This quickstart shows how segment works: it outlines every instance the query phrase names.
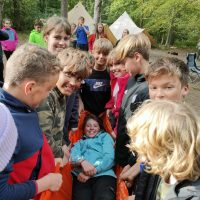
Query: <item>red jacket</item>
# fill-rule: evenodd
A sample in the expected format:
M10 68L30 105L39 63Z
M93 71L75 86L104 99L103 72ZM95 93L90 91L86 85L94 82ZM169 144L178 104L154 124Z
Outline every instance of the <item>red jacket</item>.
M108 109L112 109L112 112L116 119L118 118L119 114L120 107L122 102L122 99L124 95L124 93L126 86L128 80L130 76L131 75L127 74L123 77L115 78L113 74L111 73L110 72L111 84L111 98L107 104L106 104L105 108ZM114 88L116 84L117 83L118 83L119 89L116 100L116 103L114 100L113 94Z

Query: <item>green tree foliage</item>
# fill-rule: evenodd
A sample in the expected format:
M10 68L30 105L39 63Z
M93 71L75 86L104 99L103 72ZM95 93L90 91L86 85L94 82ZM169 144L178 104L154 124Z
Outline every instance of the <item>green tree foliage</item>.
M108 24L109 25L113 23L124 11L127 11L134 21L138 26L144 28L156 39L158 43L166 45L184 45L195 46L200 37L200 25L199 21L200 17L200 0L125 0L102 0L101 14L100 21ZM7 17L12 19L14 27L18 30L32 30L33 22L36 18L47 18L53 15L60 15L61 0L0 0L3 10L1 14L3 18ZM68 0L68 12L80 1L82 2L88 12L93 16L94 8L94 0L72 0Z

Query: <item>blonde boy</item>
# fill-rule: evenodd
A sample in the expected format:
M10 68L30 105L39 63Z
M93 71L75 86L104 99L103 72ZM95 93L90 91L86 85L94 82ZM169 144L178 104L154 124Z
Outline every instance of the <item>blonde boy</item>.
M66 143L63 138L64 136L63 130L65 121L66 109L66 96L69 96L80 87L81 81L89 75L89 69L87 65L87 59L85 55L79 50L74 50L73 48L69 48L62 51L57 55L61 63L62 69L59 75L59 78L54 89L50 93L46 100L38 107L38 112L40 123L42 129L45 133L47 137L49 143L53 151L55 158L63 158L64 154L68 157L69 151Z
M163 200L180 199L200 199L200 183L199 179L200 175L200 170L199 166L200 160L200 136L200 121L196 114L186 104L163 100L158 100L156 101L150 101L145 103L128 121L128 128L131 140L130 146L131 150L137 152L139 162L145 162L147 172L160 175L162 179L160 186L156 183L154 186L155 193L152 193L151 200L158 200L165 199ZM147 189L145 192L148 193ZM138 199L136 195L136 199Z
M168 100L181 101L188 93L189 89L188 82L189 74L189 70L187 66L183 61L178 59L174 57L164 57L166 58L161 58L157 60L153 63L147 68L145 73L145 77L148 83L149 91L150 98L154 100ZM151 186L157 185L158 177L147 173L143 171L140 176L139 182L141 183L137 188L135 194L137 199L142 199L151 200L153 196L147 196L156 190ZM127 181L128 185L133 183L134 178L138 175L140 170L137 163L127 171L127 167L122 173L120 178Z
M18 48L9 59L6 65L5 78L5 82L2 89L0 89L0 101L8 107L14 119L17 129L19 135L17 145L14 152L13 157L5 169L5 170L0 173L0 195L2 199L32 199L39 193L45 190L49 189L52 191L58 190L62 182L62 175L49 173L54 170L54 166L55 166L52 152L48 144L45 136L43 135L39 125L38 117L35 109L48 95L49 91L55 86L60 69L60 65L56 57L51 54L46 50L35 45L25 44Z
M123 167L129 164L129 158L131 154L129 150L126 146L129 142L129 137L127 133L126 124L128 119L139 105L145 100L149 98L148 91L148 87L143 74L144 74L145 70L148 65L149 53L151 46L150 42L147 36L142 33L135 35L129 35L123 38L119 43L116 48L116 57L118 61L124 63L126 70L130 73L131 77L128 82L122 102L119 114L118 123L116 142L116 148L115 155L116 163ZM131 164L135 164L135 159L131 160Z
M109 101L110 97L110 79L106 64L107 60L107 57L109 53L112 49L113 48L111 42L107 39L103 38L99 38L101 39L96 40L93 47L93 55L95 60L95 64L91 74L87 79L85 79L82 85L81 92L80 91L82 102L83 100L84 109L97 116L105 111L105 104Z

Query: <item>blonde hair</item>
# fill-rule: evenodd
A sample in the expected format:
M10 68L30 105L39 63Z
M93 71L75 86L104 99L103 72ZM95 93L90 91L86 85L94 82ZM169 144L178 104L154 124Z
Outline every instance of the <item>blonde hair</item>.
M93 47L93 51L98 52L100 52L104 54L104 55L108 55L111 50L113 49L113 45L112 44L108 39L104 38L100 38L96 40L95 41Z
M71 35L71 27L67 19L63 17L53 16L54 17L50 17L47 21L44 28L44 36L49 35L52 30L55 30L56 32L60 32L64 31L67 35Z
M89 77L90 72L90 68L88 65L88 59L87 54L86 54L80 50L71 48L67 48L60 52L57 57L59 58L61 65L62 69L67 66L67 71L71 73L76 75L78 77L82 79L85 79L88 75Z
M5 73L5 82L10 85L13 86L17 85L17 84L26 79L30 79L34 80L39 83L42 83L48 80L49 76L54 75L60 72L61 69L59 61L57 58L45 49L38 46L39 45L29 44L28 43L19 47L12 55L9 59L6 64Z
M162 75L167 74L171 76L178 76L179 79L182 85L182 86L187 85L188 85L189 74L189 70L187 65L181 60L177 58L173 57L164 57L166 58L161 58L157 60L148 67L145 72L145 77L147 81L148 81L156 77L158 77Z
M138 159L141 161L146 161L147 171L151 173L158 174L166 180L172 174L179 182L186 179L194 181L199 178L200 174L200 121L196 114L192 111L190 107L182 103L163 100L161 101L150 100L145 103L142 106L128 121L127 126L131 140L130 149L138 153Z
M117 60L116 51L114 48L109 54L107 58L107 65L110 66L111 66L115 63L116 64L117 63L121 63L119 62L121 61Z
M144 33L141 33L137 34L132 34L128 35L120 40L120 41L116 48L117 56L117 60L122 61L127 57L128 57L132 58L136 52L140 53L142 55L145 60L149 60L149 51L151 47L151 44L149 39Z

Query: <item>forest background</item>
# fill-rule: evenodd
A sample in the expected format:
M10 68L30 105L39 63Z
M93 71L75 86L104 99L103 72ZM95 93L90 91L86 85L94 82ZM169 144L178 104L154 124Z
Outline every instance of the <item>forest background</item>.
M200 0L81 0L81 2L92 17L94 16L95 10L99 9L99 21L110 25L126 10L133 20L140 28L144 28L152 35L159 45L168 46L172 45L183 48L195 47L200 38ZM80 0L0 0L0 21L6 17L12 19L14 28L19 32L26 33L33 29L33 20L40 18L47 18L53 15L61 15L63 8L62 6L65 5L64 10L66 13L74 7Z

